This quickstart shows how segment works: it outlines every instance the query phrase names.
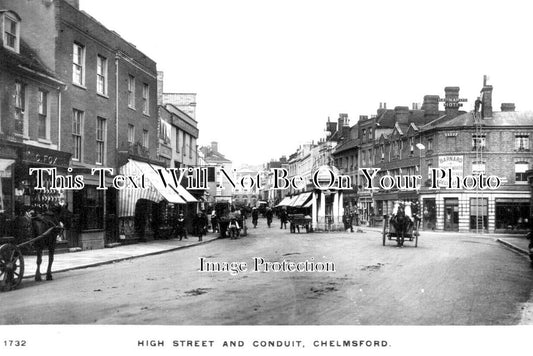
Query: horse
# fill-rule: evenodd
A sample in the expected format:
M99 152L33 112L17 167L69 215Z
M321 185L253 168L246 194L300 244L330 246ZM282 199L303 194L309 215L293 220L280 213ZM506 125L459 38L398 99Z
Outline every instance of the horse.
M396 232L397 238L398 246L403 246L404 241L407 234L413 226L413 222L409 215L410 215L410 206L407 206L403 203L397 203L394 208L392 216L390 219L390 223L394 228Z
M42 261L42 255L44 248L48 249L48 265L46 275L46 280L52 280L52 264L54 260L54 256L56 245L56 237L63 231L64 225L68 221L67 214L62 210L67 209L58 205L49 209L45 212L36 216L32 216L32 210L27 210L23 216L19 216L16 221L17 237L18 241L22 243L17 246L22 247L32 244L36 252L37 260L37 264L35 276L35 281L41 281L42 279L40 268Z

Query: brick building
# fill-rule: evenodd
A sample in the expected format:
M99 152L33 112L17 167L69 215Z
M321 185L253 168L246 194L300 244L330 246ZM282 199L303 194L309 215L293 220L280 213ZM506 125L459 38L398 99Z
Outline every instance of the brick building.
M464 113L450 120L433 122L421 127L422 142L426 147L422 160L424 177L428 177L428 168L450 168L456 175L478 177L482 174L486 176L493 175L502 178L502 185L497 189L431 189L426 184L420 192L424 215L434 209L434 221L430 222L439 230L464 231L515 232L527 229L531 193L528 186L526 172L533 164L530 139L533 134L533 112L516 112L514 104L503 103L499 112L492 111L492 86L484 85L481 100L481 111Z
M0 239L14 237L14 219L26 209L31 209L41 213L64 197L64 192L50 189L50 180L45 181L45 190L37 190L35 182L36 174L30 176L28 168L56 168L58 174L66 174L69 165L70 153L59 150L60 142L60 107L61 93L64 88L64 83L58 79L52 69L46 65L38 50L30 44L34 29L26 17L2 3L0 14L0 26L2 33L0 40Z
M1 7L15 10L22 19L21 24L27 25L31 33L27 40L28 46L35 48L44 66L54 73L65 86L61 91L58 118L58 129L57 150L71 153L71 174L84 176L85 188L78 191L67 191L66 196L70 209L74 212L73 227L69 234L70 245L87 249L103 247L105 242L115 241L120 236L150 233L151 206L149 202L136 207L137 203L141 198L132 200L112 189L97 190L97 176L91 174L91 169L100 167L113 168L113 174L108 174L106 182L109 187L113 175L124 172L126 165L132 160L147 163L158 163L156 154L158 145L157 82L156 63L131 44L84 12L79 10L79 0L31 1L1 0ZM116 228L120 220L120 229Z

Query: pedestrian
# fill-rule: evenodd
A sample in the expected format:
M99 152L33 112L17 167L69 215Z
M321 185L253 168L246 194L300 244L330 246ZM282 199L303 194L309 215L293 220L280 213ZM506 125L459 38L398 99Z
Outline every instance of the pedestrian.
M252 222L254 226L254 228L256 228L258 221L258 217L259 213L257 208L255 207L253 208L252 209L252 214L251 212L252 218Z
M280 213L280 218L281 224L280 229L281 229L285 228L286 230L288 215L286 209L287 208L283 208Z
M203 215L202 212L198 212L193 221L195 235L197 235L199 239L199 241L202 241L202 239L204 232L205 227L206 229L206 219Z
M183 238L187 239L187 233L185 225L185 220L183 214L180 213L175 223L175 233L179 240L180 242Z
M212 229L213 233L216 233L218 230L218 219L215 208L214 210L213 208L211 215L211 221Z
M272 221L273 217L273 212L271 208L269 207L267 207L265 215L266 215L267 223L267 224L270 229Z

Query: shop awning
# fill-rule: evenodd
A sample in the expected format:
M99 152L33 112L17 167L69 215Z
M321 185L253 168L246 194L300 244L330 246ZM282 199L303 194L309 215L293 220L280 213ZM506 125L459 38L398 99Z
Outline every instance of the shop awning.
M152 185L160 195L156 201L158 202L164 199L171 203L181 204L185 204L186 202L178 193L175 189L173 189L170 185L164 186L160 176L152 166L148 163L130 160L138 167L145 176L145 177ZM163 169L163 167L155 166L155 167Z
M307 208L312 207L313 203L313 199L310 199L308 202L303 205L303 208Z
M307 201L311 196L312 192L306 192L296 196L296 199L292 202L291 207L298 208L302 207Z
M179 184L176 190L174 186L173 180L170 174L165 175L166 182L171 182L170 185L167 185L167 188L165 188L161 180L160 175L158 171L160 169L166 172L165 168L157 165L140 162L147 165L151 167L159 184L165 189L166 189L170 188L173 192L178 194L181 199L185 202L195 202L199 201L187 191L188 190ZM167 199L170 203L172 201Z
M286 197L277 205L276 206L276 207L285 206L287 206L291 199L290 197Z
M165 188L157 172L147 163L129 159L127 164L120 167L119 172L122 175L138 177L144 174L146 181L146 189L134 189L128 188L119 190L118 195L119 206L118 213L119 217L135 216L135 207L138 200L143 199L158 202L165 200L171 203L185 204L186 200L181 197L176 190L169 186Z

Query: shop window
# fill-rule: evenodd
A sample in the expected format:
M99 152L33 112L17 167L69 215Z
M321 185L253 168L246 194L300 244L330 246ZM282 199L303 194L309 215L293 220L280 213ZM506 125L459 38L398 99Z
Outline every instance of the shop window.
M488 230L488 198L470 198L470 229L473 230L480 230L478 229Z
M495 205L495 225L496 229L505 230L524 230L528 228L529 220L529 203L528 199L496 198Z
M528 162L522 161L520 162L516 162L515 165L515 182L527 182L526 170L527 171L529 167L529 166Z
M85 186L85 189L74 191L74 214L79 215L79 230L88 230L103 229L104 225L104 190L96 190L96 186Z
M14 211L13 194L13 167L14 159L0 159L0 237L8 236L11 235L10 226L8 222L12 220Z

